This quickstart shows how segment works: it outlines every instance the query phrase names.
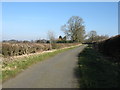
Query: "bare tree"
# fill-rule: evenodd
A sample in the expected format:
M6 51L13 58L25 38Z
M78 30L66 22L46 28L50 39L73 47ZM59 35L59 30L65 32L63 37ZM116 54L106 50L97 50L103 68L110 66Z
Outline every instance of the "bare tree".
M83 41L85 37L84 38L85 32L85 26L82 24L84 23L82 18L81 18L78 16L73 16L68 20L67 24L63 25L61 28L61 29L65 34L67 37L68 39L69 37L72 41L79 42L83 42Z
M86 38L86 42L96 42L108 39L110 37L107 35L97 35L97 32L93 30L91 31L87 34L88 38L87 40Z
M108 39L110 37L107 35L97 35L95 38L96 43L98 41L102 41Z
M50 49L52 49L52 43L54 43L55 39L55 35L53 31L48 31L47 36L48 34L48 38L50 41Z
M97 32L93 30L89 32L88 35L89 38L92 43L94 41L96 36L97 36Z

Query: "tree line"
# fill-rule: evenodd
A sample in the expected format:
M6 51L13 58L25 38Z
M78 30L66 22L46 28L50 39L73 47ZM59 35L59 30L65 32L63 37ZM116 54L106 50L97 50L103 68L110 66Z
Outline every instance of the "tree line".
M60 36L59 35L59 40L58 38L57 43L61 43L72 42L72 43L76 42L81 43L86 43L84 42L89 43L100 41L103 40L110 38L109 37L108 35L97 35L97 32L95 30L91 30L87 35L85 29L84 21L81 17L77 16L72 16L67 22L67 23L62 26L61 29L64 33L65 35L64 37ZM48 35L51 42L55 41L54 35L53 33L55 32L49 32L49 33Z
M107 35L97 35L97 32L95 30L91 30L88 34L86 34L84 21L81 17L77 16L73 16L71 17L70 17L66 24L62 25L61 27L61 31L65 32L64 33L64 36L62 37L63 36L59 36L56 40L55 35L55 33L51 31L48 31L47 35L48 39L49 40L44 39L40 39L36 40L32 41L34 40L29 41L27 40L22 41L14 40L5 40L2 42L11 42L16 43L14 42L20 43L18 42L22 43L20 42L25 43L31 43L29 42L34 43L32 42L37 43L77 43L75 42L79 43L83 43L88 42L88 43L92 42L96 42L102 40L108 39L110 37Z

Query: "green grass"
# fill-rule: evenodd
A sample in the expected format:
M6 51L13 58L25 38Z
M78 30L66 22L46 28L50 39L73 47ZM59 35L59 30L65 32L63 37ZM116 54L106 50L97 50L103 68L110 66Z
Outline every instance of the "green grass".
M76 46L72 47L63 49L59 49L53 52L50 52L38 55L30 56L26 58L22 58L12 62L8 63L3 63L3 67L1 68L12 68L9 70L10 69L4 70L2 72L2 80L3 82L7 80L12 77L14 77L19 73L23 71L25 69L34 64L38 62L49 58L56 55L57 54L68 50L78 47Z
M106 58L101 54L90 47L87 47L87 48L83 50L83 52L78 55L79 58L78 63L79 67L77 68L77 72L79 72L78 75L79 73L79 78L80 88L113 88L120 87L119 84L120 79L120 75L119 75L120 73L118 71L119 69L117 64L109 61L110 60L106 60Z

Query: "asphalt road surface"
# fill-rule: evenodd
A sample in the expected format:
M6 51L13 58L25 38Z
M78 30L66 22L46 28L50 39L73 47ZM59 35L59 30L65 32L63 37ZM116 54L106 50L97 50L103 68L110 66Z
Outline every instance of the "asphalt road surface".
M5 88L78 88L78 79L75 74L75 69L77 66L77 55L84 49L85 45L83 45L76 48L60 53L55 56L43 61L39 62L38 63L33 65L19 74L14 78L7 80L9 81L4 82L2 87Z

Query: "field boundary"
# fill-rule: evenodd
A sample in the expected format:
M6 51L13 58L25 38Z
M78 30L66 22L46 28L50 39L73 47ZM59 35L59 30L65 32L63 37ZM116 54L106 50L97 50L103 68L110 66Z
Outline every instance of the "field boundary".
M81 45L81 44L73 46L72 46L60 49L52 50L48 52L49 51L47 51L43 53L36 54L32 54L31 56L24 57L15 59L14 61L7 63L9 62L3 62L2 69L2 82L4 82L9 79L16 76L18 74L32 65L38 62L49 58L56 55L57 54L68 50L71 49L75 48Z
M83 44L79 44L77 45L71 46L58 49L54 49L45 51L42 51L34 53L27 54L16 56L15 56L5 57L7 58L1 57L2 62L4 58L4 60L4 61L8 61L9 58L9 61L14 60L12 61L22 58L26 58L30 56L38 55L46 53L53 52L59 50L70 48L82 45Z

